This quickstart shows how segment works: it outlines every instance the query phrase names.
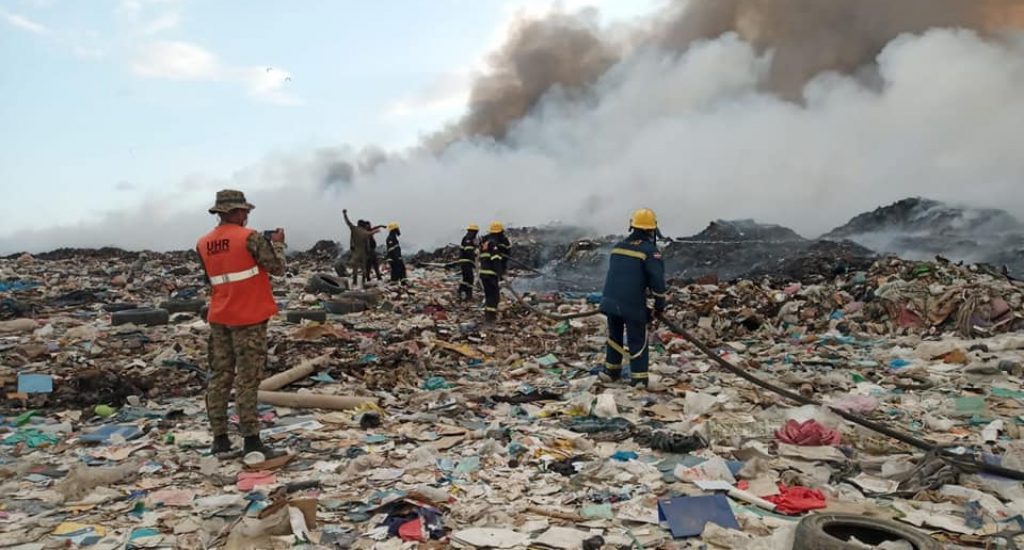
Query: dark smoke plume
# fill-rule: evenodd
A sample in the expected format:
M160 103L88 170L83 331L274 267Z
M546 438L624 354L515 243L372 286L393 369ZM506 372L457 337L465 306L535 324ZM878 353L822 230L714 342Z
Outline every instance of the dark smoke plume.
M726 32L735 32L761 51L773 51L773 58L767 83L769 90L789 99L798 99L804 86L809 80L827 70L850 74L871 64L883 47L900 34L921 32L934 27L955 27L986 31L1021 23L1024 12L1020 0L691 0L660 28L654 40L663 47L680 51L687 49L696 40L716 37Z
M689 0L637 21L606 29L588 15L559 15L517 22L505 45L490 58L493 66L476 81L467 115L417 149L385 153L377 149L342 146L270 156L225 178L195 175L164 191L143 196L139 203L80 224L0 235L0 253L70 246L114 246L157 249L186 248L212 223L205 209L217 188L243 188L255 204L254 227L285 227L296 249L325 238L348 239L339 214L347 206L359 218L399 220L407 231L406 248L436 247L459 237L465 224L502 220L511 225L540 225L557 220L607 234L623 230L631 208L654 206L668 235L694 234L713 216L784 224L806 235L817 235L878 204L917 195L977 207L997 206L1024 220L1024 194L1019 192L1024 163L1018 142L1024 109L1024 34L997 31L1024 27L1024 0ZM930 25L960 26L969 30L923 29ZM829 69L842 76L815 79Z
M1024 1L1012 0L676 0L632 41L636 48L654 47L683 53L696 42L734 32L761 52L774 52L765 90L790 100L798 100L807 81L828 70L848 74L870 68L883 47L902 33L919 33L934 27L960 27L985 33L1003 28L1024 28ZM437 150L463 137L481 136L502 140L515 123L527 115L548 92L558 87L570 97L584 97L588 89L626 53L592 22L589 11L576 15L554 13L543 19L521 20L514 25L504 46L490 57L491 70L473 83L467 114L459 123L428 139L428 147Z
M502 48L490 56L491 71L477 79L473 85L469 101L468 112L456 128L456 136L483 136L501 139L513 123L528 114L546 92L558 86L571 98L583 92L620 58L619 54L605 38L596 24L585 15L572 15L557 13L539 20L521 20L513 25L508 40Z

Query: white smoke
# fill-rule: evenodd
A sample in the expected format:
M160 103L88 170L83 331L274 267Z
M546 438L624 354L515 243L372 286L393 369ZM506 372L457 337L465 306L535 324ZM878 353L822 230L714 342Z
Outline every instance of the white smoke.
M879 54L874 78L823 73L808 83L799 105L764 91L771 61L732 33L696 44L682 54L651 48L635 51L610 68L582 99L566 100L556 87L499 142L483 138L462 140L437 154L419 150L392 156L369 172L344 170L343 159L358 164L360 155L347 151L313 152L268 160L207 187L207 201L182 204L181 194L153 197L137 211L112 213L96 223L0 237L0 251L41 250L64 246L119 246L127 248L187 249L214 221L204 212L217 186L243 189L257 206L250 223L258 228L286 227L293 248L306 248L319 238L348 241L339 213L346 206L353 218L401 222L406 250L445 244L458 237L465 224L502 220L508 225L537 225L555 221L582 225L600 233L624 231L630 211L645 205L655 209L667 235L693 234L713 218L748 218L785 225L809 237L821 234L858 213L895 200L916 195L974 206L1003 208L1018 216L1024 212L1024 155L1020 154L1019 137L1024 118L1024 36L983 39L971 31L939 29L895 39Z

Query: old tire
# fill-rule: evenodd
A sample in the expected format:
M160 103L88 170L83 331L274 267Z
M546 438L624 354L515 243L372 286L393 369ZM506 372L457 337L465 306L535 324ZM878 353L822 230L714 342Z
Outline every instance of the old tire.
M130 303L112 303L108 304L105 304L101 307L104 311L112 313L122 311L138 309L140 307L136 304Z
M917 550L940 550L941 546L937 541L926 534L909 526L892 521L849 514L813 514L801 520L796 529L793 550L857 550L865 547L849 541L854 537L861 542L873 546L888 541L907 541Z
M162 309L164 309L173 314L183 312L198 313L207 302L204 300L194 299L196 300L171 300L163 302L158 306Z
M339 294L345 290L346 284L344 280L334 275L323 273L319 273L311 276L307 283L306 290L309 292L320 293L324 293L332 295Z
M356 290L350 290L352 291L347 291L336 297L337 300L358 301L365 303L368 308L373 308L380 304L383 298L381 291L377 290L362 291Z
M327 311L333 314L344 314L360 312L367 310L368 306L365 302L357 300L343 299L335 299L324 302L324 307Z
M301 311L290 311L286 313L286 320L290 323L299 323L304 320L308 320L318 322L325 322L327 318L327 312L320 310L303 310Z
M144 309L133 309L120 311L112 313L111 320L113 325L131 324L149 326L163 325L168 323L170 314L166 309L160 309L146 308Z

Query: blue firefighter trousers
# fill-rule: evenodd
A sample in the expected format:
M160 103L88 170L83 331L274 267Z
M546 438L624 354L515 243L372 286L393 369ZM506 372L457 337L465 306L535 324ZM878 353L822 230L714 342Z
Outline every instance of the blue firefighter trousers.
M628 321L619 316L607 315L608 331L608 339L606 349L606 362L605 369L607 374L616 380L621 374L622 366L626 357L629 359L631 380L638 383L646 383L648 376L649 353L647 342L646 322L640 321ZM623 346L625 332L627 346Z

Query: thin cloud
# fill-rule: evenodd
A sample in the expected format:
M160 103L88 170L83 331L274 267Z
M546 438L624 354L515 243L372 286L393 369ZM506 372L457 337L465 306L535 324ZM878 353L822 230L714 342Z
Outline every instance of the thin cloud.
M144 35L154 35L177 27L180 22L180 15L175 12L169 12L160 15L145 23L140 24L139 28L139 32Z
M116 7L116 11L123 13L136 13L149 6L170 5L178 3L181 0L121 0Z
M177 41L163 41L147 44L141 48L132 62L131 68L135 74L143 77L176 80L216 80L222 72L218 59L214 54L195 44Z
M389 106L386 113L390 117L402 117L434 112L451 110L465 107L469 98L473 77L471 71L463 71L444 74L418 93L399 100Z
M0 15L11 25L20 29L39 35L47 35L51 34L51 30L46 26L21 15L5 11L0 11Z
M217 81L236 82L242 84L254 100L277 105L293 106L302 104L302 100L287 90L292 80L292 75L287 70L269 67L235 67L223 65L215 54L196 44L180 41L160 41L149 43L141 47L131 65L134 74L146 78L186 81Z
M97 32L87 30L69 31L54 29L22 15L5 11L0 8L0 17L10 25L38 36L65 49L78 59L93 61L101 59L105 54L105 49L98 44L99 38Z
M83 60L96 61L101 59L105 56L106 52L102 47L96 46L91 46L83 44L76 44L72 46L72 53L75 57Z
M302 100L289 92L287 88L292 83L292 76L290 72L282 69L270 67L249 67L235 70L239 79L245 83L251 96L260 101L273 104L287 106L295 106L303 104Z

